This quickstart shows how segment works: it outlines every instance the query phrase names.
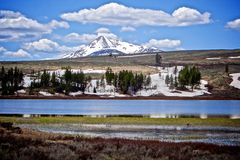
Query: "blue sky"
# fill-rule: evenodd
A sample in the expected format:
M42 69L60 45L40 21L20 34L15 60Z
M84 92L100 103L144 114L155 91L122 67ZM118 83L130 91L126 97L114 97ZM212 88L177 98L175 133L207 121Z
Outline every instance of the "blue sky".
M79 46L90 42L100 34L120 39L132 43L152 47L156 47L163 50L180 50L184 49L188 50L209 49L235 49L240 48L240 0L234 0L150 0L143 0L139 1L133 0L120 0L116 1L98 0L90 0L86 1L74 0L37 0L0 0L0 60L27 60L55 58L78 49Z

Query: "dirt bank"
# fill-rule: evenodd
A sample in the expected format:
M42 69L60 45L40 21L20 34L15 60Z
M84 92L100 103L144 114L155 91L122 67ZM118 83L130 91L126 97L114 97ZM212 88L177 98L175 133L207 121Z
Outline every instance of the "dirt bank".
M117 99L118 100L240 100L240 97L232 97L214 96L209 95L203 96L190 97L186 97L162 96L158 96L140 97L133 96L125 97L111 97L103 96L89 95L71 96L38 96L34 95L32 96L26 95L22 95L24 96L0 96L0 99L69 99L67 100L76 99L106 99L113 100Z

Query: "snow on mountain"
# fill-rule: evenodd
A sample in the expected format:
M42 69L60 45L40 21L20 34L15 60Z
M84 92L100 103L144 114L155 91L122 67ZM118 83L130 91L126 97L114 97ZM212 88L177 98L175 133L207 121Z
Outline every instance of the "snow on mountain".
M121 55L128 54L141 53L153 52L157 52L161 51L156 48L148 48L144 46L137 45L126 42L121 41L117 39L109 38L108 38L104 36L100 36L98 37L88 45L82 45L78 51L68 54L62 57L65 58L73 58L90 56L94 56L113 55Z

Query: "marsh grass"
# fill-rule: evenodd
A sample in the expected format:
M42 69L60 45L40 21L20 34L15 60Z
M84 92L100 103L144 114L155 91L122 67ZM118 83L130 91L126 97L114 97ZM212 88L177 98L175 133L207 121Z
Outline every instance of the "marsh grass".
M195 118L159 118L137 117L112 117L102 118L104 117L97 118L78 116L72 116L50 117L35 117L27 118L12 116L0 116L0 122L10 122L18 124L40 124L61 123L72 123L93 124L130 124L161 125L193 125L220 126L235 126L239 127L240 125L240 119L218 118L209 118L205 119Z

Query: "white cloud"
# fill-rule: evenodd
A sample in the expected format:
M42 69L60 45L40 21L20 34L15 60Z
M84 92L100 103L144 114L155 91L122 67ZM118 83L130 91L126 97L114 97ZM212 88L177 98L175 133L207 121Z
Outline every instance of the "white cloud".
M71 33L65 36L63 37L65 38L59 37L56 39L62 39L66 42L74 42L85 43L89 43L95 39L99 36L105 36L109 38L117 39L118 37L118 36L114 34L107 28L101 27L102 28L98 28L95 32L95 34L83 34L75 33Z
M14 52L8 51L4 53L5 56L10 57L15 57L20 58L31 57L31 55L29 53L22 49L17 50L19 51Z
M100 28L99 28L94 32L98 34L99 33L111 33L111 31L107 28L102 27Z
M233 29L240 30L240 18L238 19L236 19L227 23L226 26L228 28Z
M119 37L113 33L107 28L101 27L102 28L98 28L95 32L97 34L97 38L99 36L104 36L109 38L116 39Z
M161 40L151 39L150 41L144 44L145 46L150 47L154 47L160 49L175 49L180 48L179 46L181 45L181 41L179 40L175 40L165 39Z
M128 27L130 26L126 27L122 27L120 31L123 32L131 32L136 31L136 29L132 27Z
M129 7L115 3L110 3L101 6L95 9L83 9L76 12L72 12L61 14L61 18L68 21L73 21L85 24L86 23L95 23L108 25L127 26L141 26L145 25L154 26L186 26L200 24L205 24L210 23L210 13L206 12L201 14L198 10L185 7L181 7L176 10L171 14L165 12L161 10L141 9Z
M15 12L6 10L0 10L0 41L18 41L31 39L40 37L43 34L47 34L52 32L52 30L60 27L64 28L68 28L69 26L67 22L62 22L64 21L59 22L55 20L53 20L49 23L45 24L42 24L35 20L26 17L19 12Z
M7 51L4 47L0 47L0 53L4 53L3 52Z
M64 21L60 21L52 20L49 24L50 27L55 29L56 28L69 28L70 27L68 23Z
M77 50L82 46L73 46L71 47L63 45L59 45L58 43L48 39L40 39L40 40L29 43L24 43L23 48L28 51L32 52L47 53L47 54L52 53L61 53L72 52Z
M64 37L64 41L69 42L75 42L84 43L88 43L92 41L96 38L97 38L97 35L95 34L81 34L75 33L71 33L69 34Z
M29 43L25 43L23 46L24 49L34 51L47 52L51 52L56 50L59 46L60 45L56 42L54 42L48 39L41 39L38 41L31 42Z

